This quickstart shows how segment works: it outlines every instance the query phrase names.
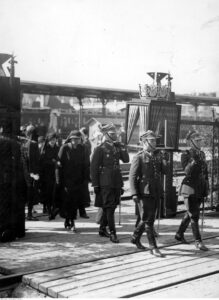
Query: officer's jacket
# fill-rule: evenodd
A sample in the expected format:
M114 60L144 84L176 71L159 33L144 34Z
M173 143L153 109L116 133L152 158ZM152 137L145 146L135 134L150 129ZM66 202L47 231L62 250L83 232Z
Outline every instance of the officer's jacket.
M140 197L147 195L160 196L162 191L162 181L161 175L166 174L167 168L167 163L163 161L161 156L159 152L157 151L152 155L146 151L141 151L136 154L133 158L131 165L129 176L130 187L131 195L137 195Z
M205 153L202 151L197 151L193 149L191 149L182 153L181 158L181 163L186 175L181 184L185 184L191 187L195 190L195 194L199 197L204 197L207 195L208 191L208 174L207 163L205 157Z
M120 164L119 160L121 160L125 163L129 162L129 155L126 148L123 144L113 144L106 141L101 144L95 148L91 160L91 177L92 185L100 187L120 188L123 186L123 182L120 168Z

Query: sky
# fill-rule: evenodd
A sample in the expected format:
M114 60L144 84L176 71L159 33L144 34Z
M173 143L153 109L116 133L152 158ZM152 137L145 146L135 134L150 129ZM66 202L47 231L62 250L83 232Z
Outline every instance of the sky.
M16 66L16 76L23 80L62 84L123 89L138 90L139 84L150 83L150 79L145 73L150 72L170 72L173 78L172 89L176 94L217 92L219 97L219 0L0 0L0 53L14 53L18 62Z

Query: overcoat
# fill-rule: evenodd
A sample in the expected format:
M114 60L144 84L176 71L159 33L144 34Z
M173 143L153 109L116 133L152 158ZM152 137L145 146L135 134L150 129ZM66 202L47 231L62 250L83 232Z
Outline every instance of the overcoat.
M86 157L86 151L84 145L78 144L75 150L72 146L70 142L61 146L58 155L58 163L57 182L60 186L61 190L61 205L60 216L64 218L71 218L75 217L75 211L77 210L79 202L83 201L83 185L85 180L87 180L88 170L89 166Z

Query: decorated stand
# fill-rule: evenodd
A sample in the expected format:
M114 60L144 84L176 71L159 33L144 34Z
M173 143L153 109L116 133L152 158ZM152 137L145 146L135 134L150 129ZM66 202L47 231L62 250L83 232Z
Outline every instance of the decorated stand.
M176 212L177 201L176 196L176 190L172 185L173 151L177 151L178 147L179 133L181 110L181 106L176 104L174 94L171 90L171 83L172 77L167 73L154 73L147 73L152 80L152 84L139 85L139 89L140 99L127 102L126 119L125 129L126 131L126 143L130 144L134 130L136 131L137 125L139 129L138 135L140 135L147 130L153 130L156 134L161 136L157 143L157 148L159 149L169 151L170 172L164 177L164 197L162 205L161 216L174 216ZM135 145L139 150L143 147L140 145ZM162 83L166 80L165 84Z

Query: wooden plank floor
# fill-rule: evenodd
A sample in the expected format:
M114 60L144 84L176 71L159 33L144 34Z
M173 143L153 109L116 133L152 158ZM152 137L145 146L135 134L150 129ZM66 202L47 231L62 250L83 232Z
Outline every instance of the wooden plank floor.
M184 283L176 285L172 287L167 288L157 291L146 294L142 294L132 298L147 298L145 297L154 298L175 298L181 296L181 298L218 298L219 296L219 274L215 274L209 276Z
M104 259L97 261L89 262L67 267L60 268L48 271L40 272L24 276L23 281L38 290L52 297L75 297L92 298L130 297L145 293L149 293L154 290L165 288L170 285L176 285L192 279L201 277L202 276L219 272L219 263L218 265L219 253L218 238L213 238L206 241L211 251L203 252L195 250L194 244L184 245L180 244L171 246L165 246L161 251L167 256L164 258L157 258L153 256L147 251L143 251L132 254L125 254L117 257ZM215 285L214 279L211 285Z

